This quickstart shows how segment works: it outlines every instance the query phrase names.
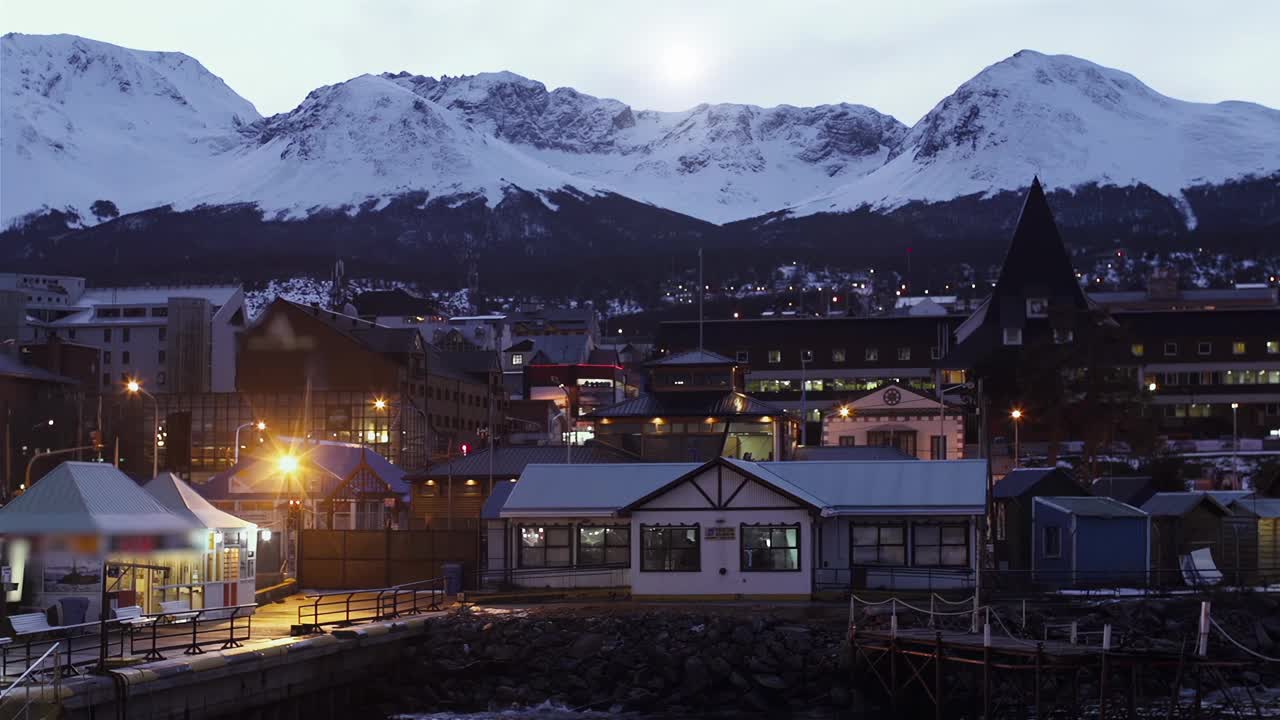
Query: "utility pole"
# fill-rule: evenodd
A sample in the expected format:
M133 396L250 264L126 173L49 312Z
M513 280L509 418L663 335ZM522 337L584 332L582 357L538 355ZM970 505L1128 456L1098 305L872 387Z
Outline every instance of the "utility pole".
M698 302L698 349L701 353L704 348L704 339L703 326L704 322L703 303L705 286L703 280L703 251L701 246L698 251L698 293L699 297Z

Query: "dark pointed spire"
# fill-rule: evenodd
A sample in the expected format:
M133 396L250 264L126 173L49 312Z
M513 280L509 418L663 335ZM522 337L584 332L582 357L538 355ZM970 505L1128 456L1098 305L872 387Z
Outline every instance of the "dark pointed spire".
M1042 185L1036 175L1028 189L998 281L994 294L998 296L1019 295L1051 296L1071 299L1080 308L1086 304L1077 280L1071 260L1059 233Z

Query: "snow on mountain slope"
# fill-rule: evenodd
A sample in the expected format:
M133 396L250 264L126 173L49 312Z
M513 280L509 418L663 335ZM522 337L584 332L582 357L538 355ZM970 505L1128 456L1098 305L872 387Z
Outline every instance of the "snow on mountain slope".
M472 126L519 146L522 151L578 177L600 180L632 197L718 223L761 214L830 189L836 178L855 178L880 166L908 130L901 122L864 106L844 104L804 108L785 106L770 108L735 104L701 105L684 112L635 111L617 100L596 98L565 87L548 92L544 84L507 72L437 79L402 74L387 77L464 116Z
M68 35L38 36L7 34L0 38L0 134L3 138L0 160L0 216L6 224L15 217L43 208L60 209L71 206L88 216L91 203L100 199L112 200L123 213L169 203L172 190L206 169L216 155L238 144L237 128L260 118L255 108L194 59L181 53L139 51Z
M591 183L576 180L514 150L510 145L477 132L448 111L382 76L366 75L315 90L293 111L266 119L245 130L246 143L225 155L221 163L179 205L214 204L254 201L266 212L285 217L300 217L317 208L358 206L370 199L382 202L411 191L427 191L433 196L482 193L490 205L500 202L508 186L517 186L527 190L556 189L571 185L588 192L598 189Z
M1280 171L1280 111L1240 101L1205 105L1164 97L1129 74L1066 55L1050 56L1026 50L987 68L943 100L913 127L885 165L831 193L793 208L792 215L848 211L867 205L880 209L894 208L912 200L941 201L965 195L1021 188L1037 173L1047 188L1069 189L1086 184L1129 186L1141 183L1175 200L1186 187L1253 175L1266 176Z

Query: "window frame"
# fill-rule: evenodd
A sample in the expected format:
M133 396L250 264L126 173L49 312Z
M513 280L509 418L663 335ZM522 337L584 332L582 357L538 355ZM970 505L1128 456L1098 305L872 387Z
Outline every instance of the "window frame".
M701 526L700 522L691 524L640 524L639 540L640 572L667 573L700 573L702 569L702 547ZM692 548L678 548L682 550L693 550L696 560L696 567L684 569L652 568L646 566L646 547L645 540L647 531L652 530L666 531L671 530L690 530L694 531L694 542ZM664 560L670 561L671 547L669 541L664 548Z
M579 524L576 528L574 561L575 567L608 567L631 568L631 529L629 525L605 525ZM601 553L601 560L597 562L583 562L582 557L583 544L582 539L583 530L604 530L604 543L599 546ZM626 550L625 559L622 563L608 563L608 550L612 548L622 547ZM614 535L620 535L626 540L624 545L609 545L609 538Z
M512 352L511 355L511 366L524 366L524 353L520 352Z
M739 571L743 573L798 573L804 571L803 553L802 549L803 541L802 524L798 522L787 524L762 523L756 524L740 523L738 532L739 538ZM769 530L771 538L774 531L784 531L795 530L795 546L774 546L770 545L765 548L755 548L755 550L764 550L768 552L780 550L786 551L795 550L796 568L768 568L748 567L747 562L747 550L745 539L747 529L754 530Z
M750 355L748 350L737 350L735 354L735 361L739 363L748 363Z
M832 348L831 353L832 363L845 363L847 360L847 354L845 348Z
M906 362L911 360L911 346L897 347L897 357L898 361Z
M1247 345L1246 341L1240 340L1232 341L1232 355L1242 355L1247 354Z
M814 362L814 354L812 350L808 349L802 349L800 353L801 360L802 364L805 364Z
M1198 341L1197 346L1197 354L1201 356L1207 356L1212 354L1212 341Z
M1280 354L1280 340L1268 340L1263 342L1266 354Z
M769 364L780 364L782 361L782 350L767 350L767 360Z
M1133 357L1143 357L1145 353L1145 347L1144 343L1131 343L1130 352Z
M1002 344L1005 346L1019 346L1023 345L1023 332L1022 328L1007 328L1002 328Z
M904 520L893 522L888 521L874 522L868 522L850 521L850 567L908 567L908 523ZM878 559L881 554L880 548L902 548L902 561L897 563L877 561L872 563L862 562L856 562L856 547L876 547ZM874 546L855 544L856 534L854 530L859 527L866 527L875 528L877 532L877 542ZM888 528L898 529L901 533L901 543L884 543L881 536L883 530Z
M522 525L517 526L517 568L524 569L567 568L573 566L573 524ZM526 528L531 529L540 529L544 531L544 542L541 548L543 555L543 564L529 564L526 560L526 551L536 547L524 545L524 532ZM567 561L563 564L551 564L547 559L549 552L552 548L568 550L569 555ZM552 530L564 530L567 534L566 543L562 545L553 545L549 542Z
M1042 554L1045 559L1062 559L1062 527L1058 525L1047 525L1042 528L1043 532L1041 541L1041 545ZM1053 537L1056 548L1054 552L1050 553L1050 537Z
M1178 353L1178 346L1177 342L1169 341L1164 342L1163 352L1164 356L1176 356Z
M866 347L864 350L864 362L878 362L879 359L878 346L874 347Z
M917 522L912 523L911 534L911 567L938 568L969 568L973 557L970 539L970 529L967 523L947 522ZM964 548L964 561L959 564L948 564L943 561L942 554L945 548L962 547ZM938 563L922 563L917 561L916 555L921 548L932 548L937 547L939 556ZM927 528L936 528L938 532L938 541L936 545L920 542L917 538L917 531ZM944 542L944 529L962 529L962 544Z

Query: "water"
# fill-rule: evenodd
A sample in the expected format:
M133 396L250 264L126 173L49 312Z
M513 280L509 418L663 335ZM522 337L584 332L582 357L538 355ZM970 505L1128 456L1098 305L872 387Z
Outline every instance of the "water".
M743 718L749 720L835 720L839 715L828 710L818 710L795 713L782 712L769 715L743 713L734 711L712 712L702 712L687 714L622 712L618 711L576 710L549 703L545 703L530 708L474 713L453 713L449 712L422 714L405 714L392 716L393 720L695 720L727 720Z

